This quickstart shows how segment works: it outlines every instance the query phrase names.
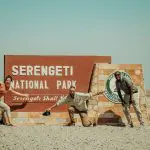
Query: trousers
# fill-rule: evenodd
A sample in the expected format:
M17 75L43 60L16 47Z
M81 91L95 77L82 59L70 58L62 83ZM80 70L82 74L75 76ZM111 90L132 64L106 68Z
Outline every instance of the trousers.
M88 116L87 111L80 111L75 108L76 107L70 106L68 109L70 119L72 123L75 123L74 116L74 114L79 114L82 122L82 124L84 127L88 127L92 125L92 123L88 118Z
M0 99L0 108L6 113L8 117L11 117L10 107Z
M130 113L130 104L131 106L130 101L130 95L126 94L125 93L124 98L125 103L123 107L123 111L126 117L129 124L132 122L131 116ZM141 108L140 110L139 104L136 99L135 96L135 94L133 94L132 103L132 105L135 111L139 122L142 123L143 122L142 117Z

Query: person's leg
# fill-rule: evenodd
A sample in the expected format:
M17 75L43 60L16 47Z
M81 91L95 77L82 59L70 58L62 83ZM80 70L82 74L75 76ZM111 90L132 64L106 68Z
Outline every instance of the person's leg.
M4 111L4 118L6 119L4 119L7 125L8 123L8 125L12 124L11 121L11 116L10 107L2 101L0 101L0 106Z
M2 115L4 116L2 116L3 124L6 124L4 125L8 124L8 122L7 117L8 119L6 112L4 110Z
M125 115L129 125L132 127L133 127L133 124L130 113L130 106L129 102L130 98L130 95L125 94L124 99L125 103L123 107L123 111Z
M79 112L79 114L81 118L82 124L84 127L88 127L92 125L92 123L89 119L87 113L88 112Z
M123 106L123 111L125 115L129 125L130 125L134 124L132 122L131 116L129 111L129 107L125 106Z
M78 111L72 106L68 108L68 109L70 120L71 121L67 124L70 125L75 125L74 114L74 113L78 113Z
M133 96L133 103L132 104L135 111L138 119L141 125L145 124L144 123L142 117L141 109L140 108L139 104L135 98L134 94Z

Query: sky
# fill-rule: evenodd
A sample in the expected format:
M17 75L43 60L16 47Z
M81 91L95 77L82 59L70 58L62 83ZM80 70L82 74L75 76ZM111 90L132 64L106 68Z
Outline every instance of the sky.
M150 0L73 0L4 0L0 0L0 73L0 80L3 80L4 55L89 55L112 56L112 63L117 64L142 64L144 69L144 75L145 87L150 89L150 76L149 78L150 70L149 64L150 50Z

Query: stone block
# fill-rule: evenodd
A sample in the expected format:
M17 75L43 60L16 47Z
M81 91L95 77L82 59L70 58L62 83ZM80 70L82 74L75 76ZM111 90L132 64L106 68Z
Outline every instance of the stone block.
M29 112L29 116L27 117L32 118L40 118L42 116L42 112Z
M13 118L18 118L19 117L18 112L11 112L12 119Z
M113 107L114 105L114 103L110 102L101 102L103 103L99 102L98 103L98 107Z
M12 122L15 124L20 123L21 124L28 123L28 118L12 118Z
M18 118L28 118L29 116L29 112L17 112L18 114Z

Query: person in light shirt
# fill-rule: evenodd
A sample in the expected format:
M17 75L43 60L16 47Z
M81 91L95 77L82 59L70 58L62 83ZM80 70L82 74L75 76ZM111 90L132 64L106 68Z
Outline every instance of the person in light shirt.
M69 94L65 97L59 100L51 107L47 109L47 111L51 111L54 108L64 104L68 104L69 105L68 109L70 120L70 122L66 125L70 126L74 126L75 124L74 115L75 113L79 114L82 122L82 124L84 127L88 127L92 125L96 125L96 123L89 120L87 113L88 112L87 101L91 99L92 96L97 96L95 95L103 94L103 91L102 91L95 93L80 93L75 91L75 86L71 86L69 89Z
M0 82L0 107L4 112L5 116L4 114L5 122L5 124L9 126L13 126L12 122L11 121L11 115L10 108L7 104L3 102L3 98L4 98L6 94L10 93L14 94L18 96L28 97L30 95L26 94L22 94L16 91L11 88L12 77L9 75L5 77L4 83L2 82Z

